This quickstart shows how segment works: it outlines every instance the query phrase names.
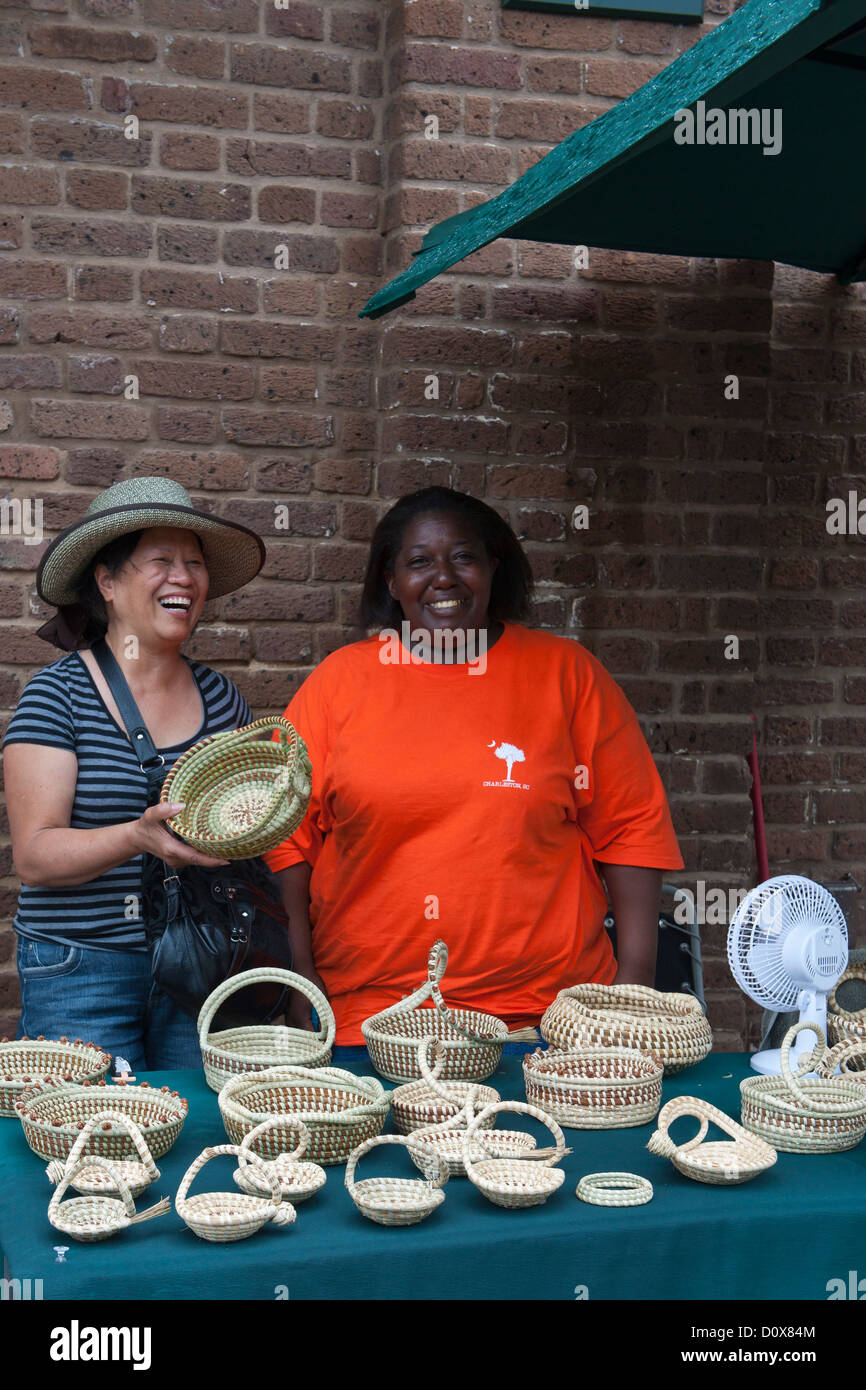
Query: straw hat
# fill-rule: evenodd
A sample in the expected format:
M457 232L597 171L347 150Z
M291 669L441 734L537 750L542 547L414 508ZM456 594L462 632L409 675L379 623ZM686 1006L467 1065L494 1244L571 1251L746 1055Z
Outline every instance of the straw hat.
M37 570L37 590L43 601L56 606L76 604L78 585L95 555L106 545L126 533L163 526L191 530L199 536L210 579L208 598L218 597L245 585L258 573L265 559L265 545L254 532L239 524L196 510L183 486L165 477L144 477L120 481L98 495L89 505L83 519L61 531L46 551Z

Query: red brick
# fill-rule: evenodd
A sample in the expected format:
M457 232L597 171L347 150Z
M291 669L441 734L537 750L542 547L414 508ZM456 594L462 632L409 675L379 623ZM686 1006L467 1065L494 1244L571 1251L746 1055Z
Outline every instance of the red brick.
M380 31L380 21L377 8L363 10L357 9L346 11L338 9L331 12L330 33L331 42L347 48L368 49L374 50L378 47Z
M79 0L79 6L83 14L88 17L101 18L117 18L132 14L134 6L134 0ZM62 8L66 9L66 0L63 0Z
M212 443L216 441L218 433L216 412L205 408L185 408L169 406L160 406L157 410L157 433L160 439L186 443Z
M274 459L260 462L256 466L255 485L258 492L267 496L274 493L285 492L296 494L310 493L312 486L312 465L309 461L297 456L281 456ZM304 577L309 571L309 564L307 563L303 574L296 573L294 568L287 563L279 569L279 577L295 579ZM273 525L271 519L267 525Z
M126 174L101 170L80 169L68 171L66 175L66 198L69 203L80 208L96 210L124 208L128 206L129 196L129 180Z
M395 17L392 40L409 35L417 37L448 38L462 38L465 5L459 0L406 0Z
M146 439L149 431L149 414L147 410L127 403L104 405L73 401L61 402L30 400L30 426L39 437L78 438L98 438L140 440Z
M406 414L384 420L382 432L382 449L386 452L404 451L419 452L458 449L473 453L503 453L506 447L507 429L505 422L468 416L452 418L435 415L419 415Z
M279 246L287 247L288 273L297 272L330 273L338 268L338 251L335 242L329 238L295 233L265 232L244 229L225 233L223 244L223 260L230 265L257 265L273 267Z
M77 392L92 392L102 394L120 394L124 389L125 370L123 361L118 357L106 355L89 354L83 358L68 357L68 389Z
M35 119L31 123L31 138L33 154L46 159L104 163L125 166L139 166L148 164L153 137L147 132L142 132L137 140L125 139L122 126L82 119L58 120Z
M255 312L257 305L257 287L255 281L248 278L181 271L148 269L141 273L141 295L145 301L177 308L234 310L244 312Z
M499 19L500 32L506 41L519 47L590 51L607 49L614 40L614 26L611 21L583 16L576 21L573 15L559 15L544 13L527 13L504 11Z
M7 478L23 478L45 480L56 478L59 472L58 451L52 447L23 444L0 445L0 476Z
M317 394L317 370L313 367L296 367L278 366L276 367L262 367L260 374L260 393L263 398L270 400L287 400L295 402L313 402Z
M269 540L267 557L261 573L263 577L301 582L307 579L311 571L309 543L295 544Z
M230 407L223 411L223 426L227 439L235 443L244 444L286 447L325 447L333 442L333 422L330 417L323 417L288 411L272 410L263 412L241 407Z
M219 236L216 228L208 227L198 224L187 226L171 224L159 227L157 235L157 253L160 260L200 266L217 260L218 256ZM245 301L253 302L258 298L253 290L252 295L244 294Z
M258 215L262 221L283 223L290 222L313 223L316 219L316 192L314 188L299 186L272 185L260 190L258 196Z
M7 390L27 389L60 386L62 379L61 362L53 357L16 353L8 355L0 355L0 389Z
M199 626L193 636L186 645L186 654L193 659L219 667L226 661L249 661L252 649L250 635L247 630L238 628L220 628Z
M198 85L175 85L148 83L132 83L130 87L131 109L144 121L167 121L232 129L246 128L248 117L248 97L243 93Z
M210 491L229 491L246 490L249 479L249 462L236 453L217 450L185 452L176 450L147 450L139 456L138 466L143 475L157 475L170 477L190 489L200 489Z
M55 253L146 258L152 246L152 232L149 224L106 219L97 221L42 216L31 218L31 238L34 249Z
M324 36L324 17L320 7L297 0L281 0L281 9L276 9L271 3L265 11L265 31L268 35L292 37L311 40L322 40Z
M334 192L322 192L320 219L325 226L338 227L375 227L378 216L378 198L374 195Z
M125 113L129 111L131 106L131 100L129 83L125 78L105 77L100 82L100 105L104 110L119 113Z
M282 357L311 361L334 361L338 344L337 328L312 325L300 325L259 322L223 322L221 330L221 345L223 352L232 355L263 357Z
M160 141L160 162L167 167L184 170L214 170L219 168L221 155L218 137L185 132L172 132L163 136Z
M157 58L157 47L155 39L149 35L120 30L112 30L64 25L34 26L30 33L32 55L67 59L72 58L100 62L151 62Z
M0 118L0 154L24 154L26 146L26 138L23 119L15 114L1 113Z
M317 105L316 128L318 133L328 138L348 139L355 140L369 139L373 134L375 126L375 111L369 104L354 102L348 99L334 98L322 98Z
M226 165L229 172L247 179L257 174L280 177L313 176L324 178L349 178L351 174L351 163L349 151L342 147L293 144L277 141L255 141L244 139L229 139L226 145Z
M272 131L283 134L306 133L310 128L310 115L311 109L309 99L304 97L297 97L287 93L253 92L253 119L256 130ZM320 100L318 108L320 113L328 104Z
M132 211L143 214L153 214L197 220L229 221L233 222L248 219L251 214L251 194L249 188L238 184L207 183L193 180L182 181L162 177L132 176Z
M454 142L439 140L416 139L402 142L396 149L392 158L392 178L457 180L475 183L505 184L509 181L511 172L511 158L508 150L487 144L474 144L467 146Z
M140 0L142 18L149 24L177 29L186 29L243 33L254 32L258 29L259 11L258 0Z
M452 83L460 86L489 88L505 90L518 90L521 85L519 61L516 55L486 49L407 44L398 54L392 67L392 81L396 84L414 81L436 85Z
M371 488L371 463L359 460L328 459L319 461L315 466L315 485L318 490L346 494L368 494Z
M47 69L36 69L22 64L10 67L0 67L0 105L32 111L86 111L92 106L88 80L72 72Z
M19 261L5 260L0 263L0 295L17 299L52 299L65 298L67 278L65 265L43 261Z
M186 315L166 316L161 321L159 333L159 342L161 347L170 352L199 353L208 353L216 350L218 333L217 323L211 319L194 318Z
M288 49L262 43L233 43L231 49L231 62L230 73L232 80L259 85L322 91L350 92L352 80L351 65L347 58L332 56L326 53L297 48Z
M165 62L170 69L182 75L218 79L224 77L226 56L226 46L223 40L194 37L174 34L167 37L165 43Z
M498 318L541 318L548 320L582 323L596 322L598 317L598 303L595 293L590 289L565 287L535 288L519 286L495 286L492 293L492 307L494 316Z
M67 483L83 486L108 487L122 476L126 465L125 451L103 446L87 447L68 451L65 473Z
M253 369L245 364L233 364L160 359L156 360L136 360L132 367L139 378L141 396L169 396L183 398L225 400L249 399L254 395L255 385Z
M40 343L58 341L96 347L123 348L139 348L151 345L152 329L149 319L143 315L112 315L90 310L33 309L29 316L28 326L30 341Z
M421 361L449 366L500 366L509 364L513 351L513 341L510 334L500 330L473 328L460 325L449 325L444 327L401 325L385 329L383 345L383 361L387 363Z
M319 285L316 280L291 275L287 272L281 272L279 278L262 281L262 308L267 313L285 313L298 316L316 316L319 304Z
M30 166L0 165L0 202L16 205L48 205L58 202L60 198L60 184L59 175L56 170Z
M592 59L586 63L586 90L593 95L621 98L629 95L650 80L659 70L659 64L647 62L635 62L618 59L614 60Z

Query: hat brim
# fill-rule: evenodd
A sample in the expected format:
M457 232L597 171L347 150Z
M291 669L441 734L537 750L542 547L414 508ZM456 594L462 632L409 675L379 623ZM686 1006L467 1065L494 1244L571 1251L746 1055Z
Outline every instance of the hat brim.
M58 607L78 602L78 585L93 558L105 545L130 532L161 527L173 527L192 531L200 537L209 576L208 598L216 598L243 586L258 574L266 557L264 542L254 532L239 524L172 503L146 503L127 505L109 509L69 526L54 539L42 558L36 576L37 592L44 601Z

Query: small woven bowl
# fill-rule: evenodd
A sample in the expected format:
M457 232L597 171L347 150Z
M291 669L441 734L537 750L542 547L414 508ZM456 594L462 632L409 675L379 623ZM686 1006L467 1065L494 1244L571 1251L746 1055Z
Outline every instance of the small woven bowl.
M536 1142L534 1137L522 1131L504 1130L487 1127L493 1125L495 1117L491 1116L485 1125L471 1141L471 1160L478 1164L488 1158L499 1159L535 1158ZM466 1172L463 1155L463 1142L465 1129L444 1129L439 1127L415 1130L412 1136L442 1158L448 1169L449 1177L466 1177ZM410 1148L410 1157L423 1172L423 1163Z
M224 731L202 739L177 759L162 786L160 803L185 802L184 810L166 822L185 842L202 853L228 859L244 859L260 855L282 843L301 824L307 812L311 790L311 766L306 746L291 724L281 717L260 719L239 730ZM277 739L262 736L276 732Z
M219 1145L206 1148L191 1164L184 1175L175 1199L175 1209L189 1229L199 1238L216 1243L228 1243L249 1237L269 1222L279 1227L286 1227L294 1223L296 1215L293 1205L281 1199L277 1179L256 1154L248 1152L245 1157L260 1173L268 1190L266 1197L253 1196L236 1191L203 1193L188 1197L189 1186L202 1168L216 1156L240 1156L241 1151L238 1145Z
M49 1223L65 1235L82 1242L94 1242L106 1239L131 1225L145 1222L170 1210L170 1198L165 1197L145 1211L137 1214L133 1198L122 1177L118 1178L116 1172L110 1175L118 1181L119 1196L87 1195L61 1202L68 1187L75 1184L86 1167L88 1173L99 1167L111 1168L110 1161L93 1155L88 1155L69 1167L62 1176L50 1201L47 1214Z
M271 1192L271 1179L276 1178L282 1199L296 1206L314 1196L326 1183L327 1173L318 1165L302 1159L309 1147L310 1133L301 1120L269 1117L246 1135L240 1147L240 1165L232 1175L236 1185L248 1195L268 1197ZM295 1149L281 1153L276 1158L262 1161L267 1172L263 1172L258 1165L248 1162L246 1156L261 1135L274 1128L289 1129L298 1135L298 1143Z
M389 1103L387 1094L377 1078L356 1076L340 1068L277 1067L260 1072L237 1075L223 1087L217 1099L227 1134L238 1145L248 1133L270 1115L302 1120L310 1134L310 1160L323 1166L342 1164L360 1143L381 1133L388 1113ZM286 1151L285 1129L274 1129L254 1140L254 1151L269 1160Z
M435 1211L444 1201L442 1186L448 1179L448 1168L439 1156L418 1144L413 1136L381 1136L365 1141L350 1156L346 1166L345 1185L357 1209L368 1219L380 1225L405 1226L417 1224ZM375 1146L397 1145L406 1146L417 1165L425 1173L426 1181L378 1176L355 1183L354 1176L357 1161Z
M55 1184L61 1182L68 1168L75 1168L76 1174L70 1185L81 1195L116 1196L122 1193L124 1183L134 1199L161 1176L140 1130L131 1118L121 1112L107 1109L97 1112L84 1124L65 1163L57 1159L51 1160L46 1170L49 1181ZM84 1161L93 1135L98 1129L105 1133L112 1133L115 1126L129 1137L136 1150L136 1159L100 1159L99 1163L89 1167Z
M554 1167L567 1152L562 1131L557 1122L536 1107L523 1102L501 1102L488 1107L472 1120L463 1134L463 1163L466 1176L491 1203L510 1209L514 1209L543 1204L563 1184L565 1175L562 1169ZM551 1132L555 1140L555 1148L545 1152L545 1156L529 1154L519 1158L485 1158L475 1162L473 1155L481 1124L488 1114L505 1112L529 1115L544 1124ZM486 1144L486 1131L481 1140Z
M154 1159L158 1159L169 1151L181 1132L188 1110L188 1101L166 1087L156 1088L144 1082L136 1086L105 1083L74 1085L41 1082L25 1090L15 1103L29 1148L47 1163L54 1159L67 1160L79 1133L92 1116L103 1110L115 1110L129 1116L137 1124ZM91 1153L110 1159L136 1159L136 1149L128 1134L113 1130L109 1134L97 1128L91 1137Z
M866 1081L866 1008L855 1010L845 1010L837 999L837 992L841 986L851 980L866 981L866 964L852 964L846 968L827 1000L827 1020L829 1041L834 1046L844 1042L860 1043L864 1045L863 1054L848 1058L849 1064L845 1070L853 1076L861 1075Z
M40 1035L37 1039L22 1038L17 1040L3 1039L0 1043L0 1117L16 1118L15 1102L24 1090L37 1081L52 1080L79 1083L86 1081L97 1081L106 1076L112 1064L112 1056L94 1044L77 1039L71 1042L65 1036L57 1040L47 1040Z
M651 1137L647 1146L652 1153L669 1158L676 1169L686 1177L710 1185L721 1186L742 1184L773 1166L777 1160L777 1153L771 1145L701 1098L675 1097L664 1106L658 1117L658 1128ZM677 1119L687 1114L701 1121L699 1133L685 1144L677 1145L669 1136L669 1127ZM704 1142L710 1121L731 1136L730 1140Z
M591 1129L610 1129L642 1125L654 1119L661 1102L663 1068L655 1057L632 1048L587 1048L565 1053L537 1050L524 1058L523 1067L527 1100L542 1109L566 1128Z

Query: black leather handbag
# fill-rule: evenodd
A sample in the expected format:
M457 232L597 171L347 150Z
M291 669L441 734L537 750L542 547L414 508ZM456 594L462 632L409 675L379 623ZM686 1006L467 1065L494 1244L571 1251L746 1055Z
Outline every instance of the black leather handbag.
M292 957L287 918L275 879L262 859L255 858L212 869L196 866L173 868L149 853L143 857L141 910L154 980L182 1011L196 1019L205 1000L222 981L243 971L268 967L291 969ZM90 648L114 698L147 781L148 805L157 803L164 778L164 759L155 746L118 664L104 639ZM286 1010L289 991L278 984L264 983L238 990L219 1011L212 1027L223 1028L268 1022Z

